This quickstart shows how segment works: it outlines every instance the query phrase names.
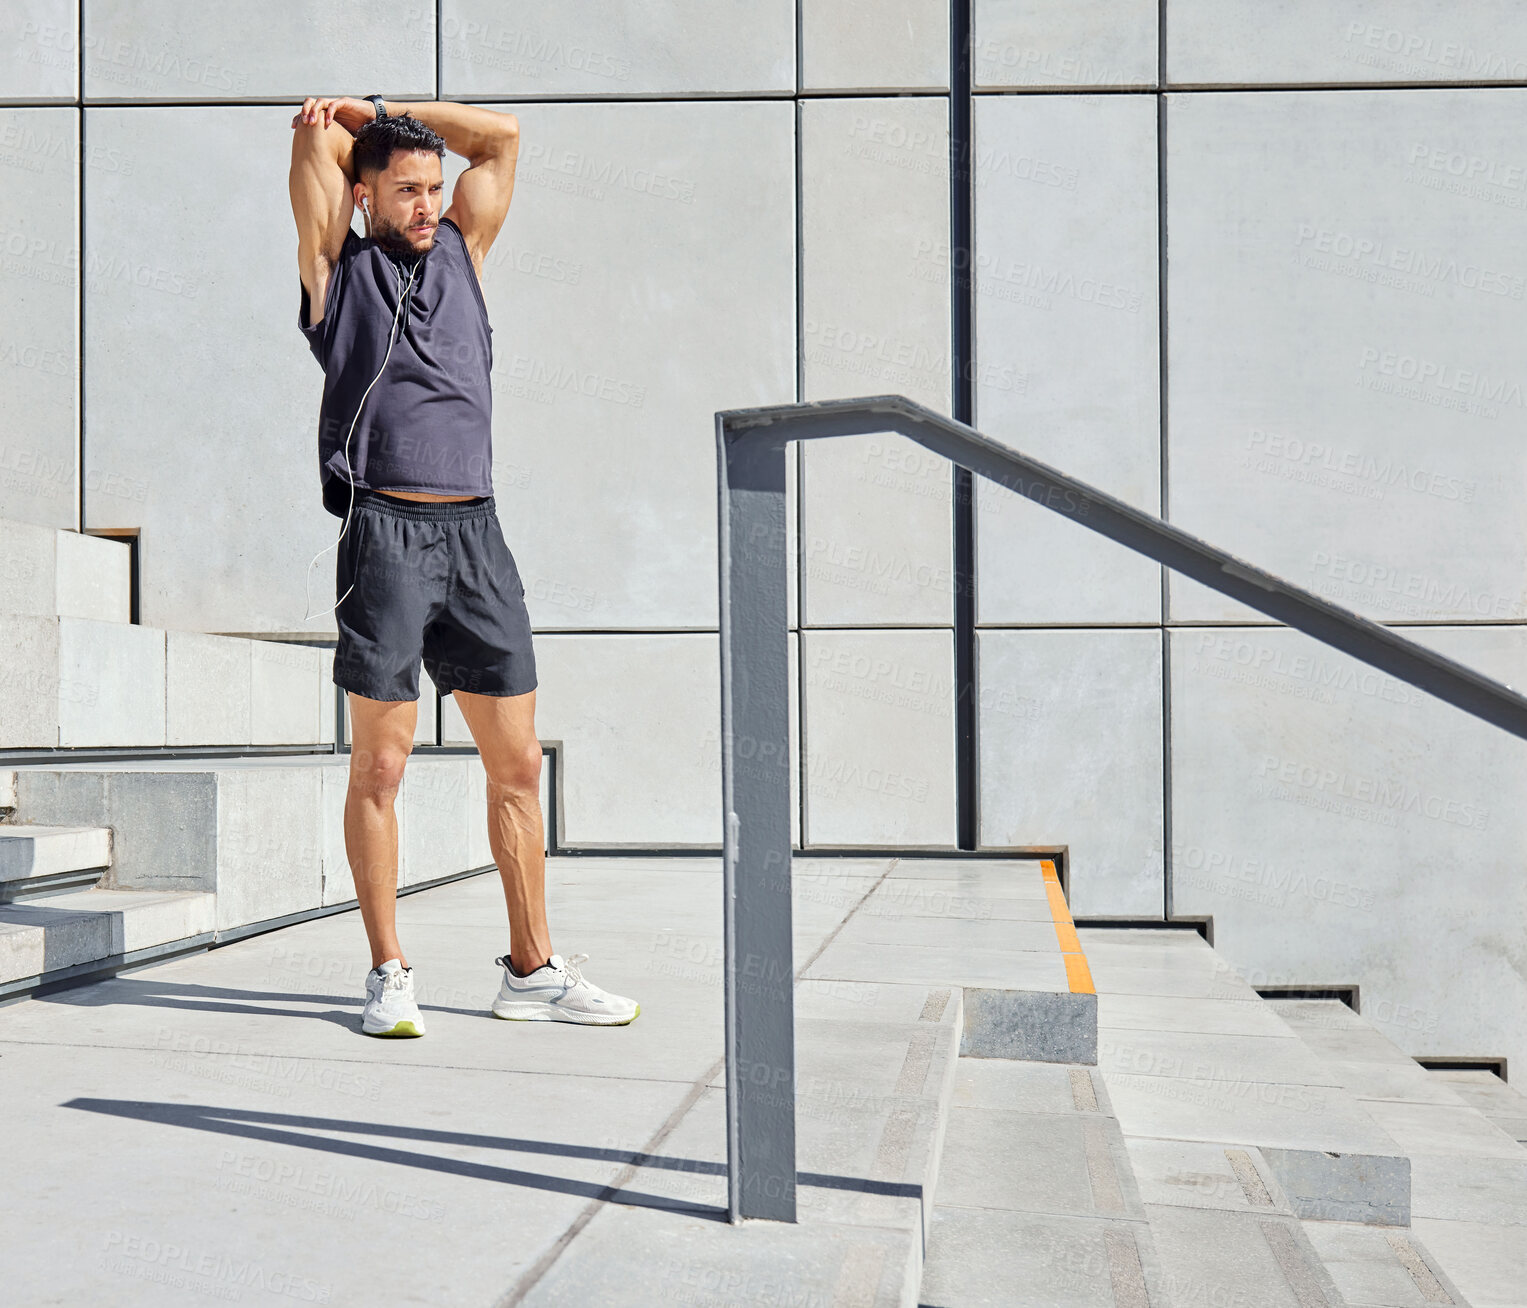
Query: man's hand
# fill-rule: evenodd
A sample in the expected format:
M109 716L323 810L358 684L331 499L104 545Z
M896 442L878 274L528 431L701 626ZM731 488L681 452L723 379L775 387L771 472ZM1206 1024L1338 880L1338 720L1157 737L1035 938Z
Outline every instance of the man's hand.
M291 125L294 129L304 123L312 124L316 123L326 128L336 121L353 135L365 124L376 119L376 109L370 101L349 97L336 97L330 98L308 97L299 112L294 116Z

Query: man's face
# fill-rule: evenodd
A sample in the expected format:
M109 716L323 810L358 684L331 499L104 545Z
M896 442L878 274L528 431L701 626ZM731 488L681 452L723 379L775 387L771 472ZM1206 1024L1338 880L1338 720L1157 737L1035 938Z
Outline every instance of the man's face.
M364 192L370 201L371 213L370 233L385 250L400 255L425 253L433 247L443 201L443 184L441 158L433 152L395 150L386 170L378 175L374 189Z

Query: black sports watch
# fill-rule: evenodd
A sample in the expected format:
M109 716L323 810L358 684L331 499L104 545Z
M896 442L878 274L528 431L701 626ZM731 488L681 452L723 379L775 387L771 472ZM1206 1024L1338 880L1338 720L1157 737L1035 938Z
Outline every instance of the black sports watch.
M385 103L382 96L378 95L372 95L364 97L374 105L377 121L388 116L385 109Z

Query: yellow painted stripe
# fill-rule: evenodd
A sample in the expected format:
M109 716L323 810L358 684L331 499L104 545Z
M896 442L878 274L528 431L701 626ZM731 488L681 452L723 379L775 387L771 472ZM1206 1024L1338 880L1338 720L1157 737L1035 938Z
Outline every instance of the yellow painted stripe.
M1063 955L1069 984L1072 993L1095 993L1095 988L1084 955L1078 952Z
M1053 860L1041 860L1041 869L1053 922L1066 971L1069 987L1072 993L1095 993L1095 987L1060 884Z

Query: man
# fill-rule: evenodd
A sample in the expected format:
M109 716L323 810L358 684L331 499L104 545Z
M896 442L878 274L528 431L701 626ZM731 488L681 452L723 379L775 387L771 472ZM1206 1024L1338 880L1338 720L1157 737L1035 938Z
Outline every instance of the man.
M490 845L504 886L512 939L492 1013L508 1019L623 1026L641 1011L634 1001L605 992L580 975L578 961L552 952L545 910L543 830L539 799L541 750L534 724L536 669L522 582L498 521L491 479L491 331L480 283L484 259L506 217L514 183L520 133L516 116L445 101L412 104L406 114L377 97L307 98L295 117L290 189L297 229L301 294L298 325L326 375L320 422L320 477L325 508L346 520L336 566L337 645L332 680L348 694L353 745L344 818L347 854L372 955L361 1029L372 1036L419 1036L425 1029L414 995L413 974L396 935L397 827L394 803L414 737L421 663L442 695L453 693L485 764ZM442 159L447 147L470 160L443 214ZM357 205L366 218L364 239L350 227Z

